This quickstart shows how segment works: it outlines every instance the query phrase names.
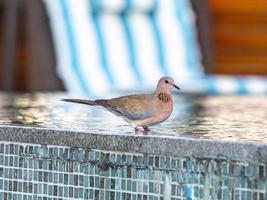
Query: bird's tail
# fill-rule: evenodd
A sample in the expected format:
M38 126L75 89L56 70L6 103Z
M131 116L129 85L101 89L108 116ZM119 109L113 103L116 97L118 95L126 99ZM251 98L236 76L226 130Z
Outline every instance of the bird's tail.
M99 105L99 104L95 102L97 101L91 100L77 99L62 99L62 101L70 102L75 103L84 104L92 106Z
M108 100L93 100L77 99L62 99L62 101L70 102L75 103L83 104L93 106L105 106L105 105L107 101Z

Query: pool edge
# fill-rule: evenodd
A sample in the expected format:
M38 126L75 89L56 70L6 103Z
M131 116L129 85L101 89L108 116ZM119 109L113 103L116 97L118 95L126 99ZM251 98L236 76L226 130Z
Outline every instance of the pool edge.
M189 157L211 159L219 159L256 162L263 163L267 163L267 144L252 142L226 141L206 139L189 138L169 136L145 135L110 134L95 133L74 131L59 129L54 129L30 127L4 125L0 125L0 141L30 143L45 145L55 145L62 146L79 147L91 149L97 149L111 151L115 151L146 154L161 155L165 155L179 157Z

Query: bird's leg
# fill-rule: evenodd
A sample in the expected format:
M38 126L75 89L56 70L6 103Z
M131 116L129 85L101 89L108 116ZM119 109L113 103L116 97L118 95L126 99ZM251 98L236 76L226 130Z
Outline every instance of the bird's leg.
M146 126L142 127L144 128L144 133L146 134L151 130L147 127Z
M136 134L139 130L136 126L135 128L135 132Z

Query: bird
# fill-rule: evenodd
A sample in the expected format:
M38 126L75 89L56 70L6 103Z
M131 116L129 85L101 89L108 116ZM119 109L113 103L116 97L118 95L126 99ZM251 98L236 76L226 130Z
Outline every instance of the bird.
M180 89L174 82L173 78L167 76L163 76L158 82L156 89L153 93L147 94L135 94L113 98L107 99L88 100L84 99L62 99L62 101L75 103L84 104L91 106L98 106L102 107L116 115L123 118L127 122L134 128L135 132L139 132L139 128L143 128L143 132L147 134L150 130L149 127L160 123L168 119L172 112L173 108L173 99L171 93L173 88L180 90Z

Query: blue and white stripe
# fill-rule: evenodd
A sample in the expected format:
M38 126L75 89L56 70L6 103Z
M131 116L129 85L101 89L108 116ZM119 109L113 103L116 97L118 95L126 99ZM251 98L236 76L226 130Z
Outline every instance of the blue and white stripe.
M52 28L53 40L54 40L55 52L57 60L57 71L59 75L62 79L66 87L67 88L71 91L75 91L75 92L79 93L83 92L79 83L78 78L73 70L70 63L71 63L71 58L72 56L70 51L68 50L70 49L68 39L66 32L67 32L65 23L63 23L64 21L64 16L62 11L62 7L59 1L48 0L46 1L47 11L49 16L51 20L50 19L50 24ZM61 75L64 74L64 76Z
M158 1L156 0L89 0L92 4L93 6L90 7L90 11L92 12L118 13L116 14L126 11L124 10L129 10L135 12L149 12L153 9L155 4Z
M251 76L232 76L216 75L212 76L208 75L202 78L184 81L180 82L179 85L183 90L183 91L197 93L221 94L267 94L267 77Z
M201 56L196 38L195 21L195 16L188 0L91 0L44 0L50 21L56 51L57 63L57 70L64 83L67 90L85 95L94 95L99 96L113 90L130 90L153 89L159 78L166 75L172 76L184 91L189 91L216 93L245 93L249 92L262 93L267 91L265 78L245 77L208 76L204 75L201 63Z

